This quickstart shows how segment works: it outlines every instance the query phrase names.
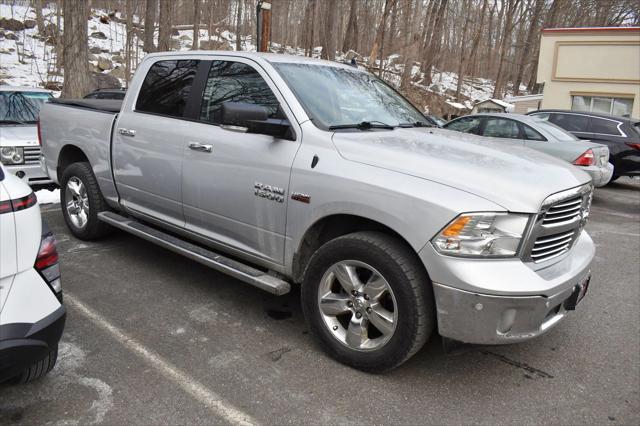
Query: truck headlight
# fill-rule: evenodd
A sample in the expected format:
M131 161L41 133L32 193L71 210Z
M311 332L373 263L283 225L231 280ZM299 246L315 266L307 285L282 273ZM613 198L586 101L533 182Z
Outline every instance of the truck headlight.
M0 160L3 164L10 165L17 164L21 164L24 162L23 147L18 147L10 146L8 147L4 147L0 148Z
M512 257L516 255L530 215L522 214L480 212L460 215L446 226L437 236L432 239L432 244L438 252L448 255L464 257Z

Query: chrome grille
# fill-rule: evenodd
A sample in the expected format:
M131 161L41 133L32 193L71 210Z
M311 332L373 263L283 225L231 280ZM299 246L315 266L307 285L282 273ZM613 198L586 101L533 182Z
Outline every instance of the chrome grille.
M558 203L551 206L546 212L543 219L543 225L555 225L560 223L573 221L576 217L580 217L583 203L583 199L582 196L578 196Z
M541 237L535 240L531 254L531 258L536 262L547 260L560 255L569 250L576 234L575 230L572 231Z
M525 245L524 260L539 263L558 257L569 251L575 242L586 222L590 205L593 187L589 184L581 187L575 188L550 196L544 201L540 213L536 216Z
M40 162L41 147L37 146L30 146L28 147L24 147L24 156L25 164L36 164Z

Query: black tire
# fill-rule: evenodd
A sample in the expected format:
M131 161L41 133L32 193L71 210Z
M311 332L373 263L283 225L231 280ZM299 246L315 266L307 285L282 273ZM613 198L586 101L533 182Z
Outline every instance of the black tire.
M44 376L53 369L57 361L58 351L57 344L46 356L23 371L20 375L16 377L15 382L19 384L27 383L39 379Z
M61 186L61 206L64 218L67 225L73 235L82 240L93 240L101 238L111 232L112 228L107 224L98 219L98 213L109 210L100 190L96 179L89 163L83 162L78 162L70 165L64 170L60 184ZM74 224L70 218L66 206L67 206L66 191L68 181L74 177L80 180L86 190L89 206L89 211L87 223L83 227L79 227Z
M406 361L420 349L428 340L436 325L433 292L430 280L415 252L402 241L395 237L383 233L366 231L354 233L339 237L326 243L313 254L305 271L301 293L303 311L311 331L321 342L324 350L335 359L354 368L369 372L378 373L393 369ZM362 262L372 266L384 276L392 290L395 297L398 315L395 330L389 340L378 349L363 351L353 349L337 339L331 332L323 320L318 302L318 290L325 272L334 264L346 260Z

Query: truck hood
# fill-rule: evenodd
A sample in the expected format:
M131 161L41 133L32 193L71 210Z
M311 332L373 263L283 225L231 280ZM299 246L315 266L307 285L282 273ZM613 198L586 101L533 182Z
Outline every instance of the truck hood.
M4 125L0 126L0 146L37 146L38 144L37 128L35 124L30 124L26 125Z
M576 167L540 152L487 138L435 128L398 128L392 131L335 132L333 136L333 141L338 151L345 159L415 176L471 193L493 202L510 211L532 213L538 211L544 199L551 194L589 182L591 177Z

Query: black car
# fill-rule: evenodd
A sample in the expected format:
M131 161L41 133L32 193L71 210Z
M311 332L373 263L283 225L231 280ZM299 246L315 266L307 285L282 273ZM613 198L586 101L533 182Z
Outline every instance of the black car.
M549 121L554 124L574 134L576 137L607 145L610 152L610 162L614 167L614 173L612 181L621 176L640 176L640 120L599 113L564 110L539 110L526 113Z
M113 89L98 89L84 96L84 99L104 99L119 100L123 100L125 96L126 90L124 89L119 89L115 88Z

